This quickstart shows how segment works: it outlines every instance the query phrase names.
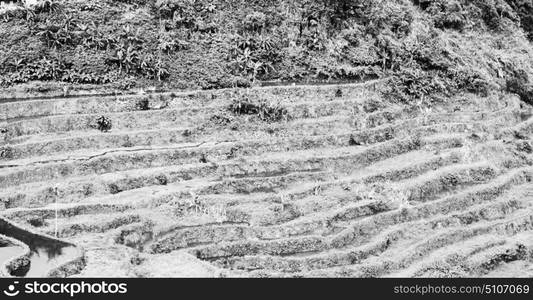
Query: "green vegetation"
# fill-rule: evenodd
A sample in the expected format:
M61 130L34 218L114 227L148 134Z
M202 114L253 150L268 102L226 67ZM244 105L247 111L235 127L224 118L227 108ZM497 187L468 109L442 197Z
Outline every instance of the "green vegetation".
M110 119L108 117L104 116L101 116L97 118L96 123L96 128L101 131L104 132L108 132L112 127L112 123Z
M229 107L229 111L237 115L253 115L257 116L260 120L271 123L272 122L278 122L284 120L288 120L290 117L287 109L283 107L278 103L274 103L265 101L260 101L259 103L255 103L243 95L242 97L234 100Z
M254 1L234 0L123 0L69 1L45 0L36 6L0 13L0 84L5 87L26 82L37 81L103 85L113 89L128 89L133 87L192 88L208 89L251 85L258 81L314 81L343 80L354 81L375 78L391 78L385 95L396 101L410 101L414 99L439 99L461 91L486 94L494 90L505 90L527 96L531 83L533 55L530 41L533 37L533 0L367 0L298 0L294 1L280 0ZM520 74L520 89L508 78L514 78Z

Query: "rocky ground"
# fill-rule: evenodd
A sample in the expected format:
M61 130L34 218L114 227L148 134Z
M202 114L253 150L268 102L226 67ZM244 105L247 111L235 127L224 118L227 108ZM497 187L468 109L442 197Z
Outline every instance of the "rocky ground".
M31 230L58 237L85 249L85 263L76 276L145 277L169 276L380 277L404 277L533 276L533 118L533 108L512 95L496 93L483 97L464 93L440 104L400 104L387 102L380 97L379 81L356 85L298 86L174 93L17 100L0 102L1 141L0 184L1 216Z

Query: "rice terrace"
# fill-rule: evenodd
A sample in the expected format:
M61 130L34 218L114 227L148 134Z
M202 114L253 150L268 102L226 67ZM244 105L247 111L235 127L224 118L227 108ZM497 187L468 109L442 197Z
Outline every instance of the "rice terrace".
M235 0L57 1L6 1L0 9L0 269L1 276L34 277L533 277L533 2L506 0L449 1L431 0L358 1L302 0L242 1Z

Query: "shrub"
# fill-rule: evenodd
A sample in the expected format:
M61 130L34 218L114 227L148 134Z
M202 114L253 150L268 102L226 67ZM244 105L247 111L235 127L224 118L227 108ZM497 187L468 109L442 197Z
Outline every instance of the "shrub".
M111 121L108 117L104 116L100 116L96 121L96 125L97 129L103 132L108 132L110 129L111 131L112 125Z
M233 48L231 51L231 58L233 59L232 70L234 74L244 74L252 81L259 78L259 79L275 71L274 64L279 62L281 49L279 40L270 37L250 35L236 35L231 41Z
M521 100L529 104L533 105L533 87L529 80L528 76L526 72L522 70L519 70L514 72L513 76L506 81L506 89L508 92L517 94Z
M521 25L523 29L524 29L530 40L533 40L533 0L505 0L514 10L520 19Z
M108 185L109 189L109 193L112 194L116 194L122 192L122 189L116 184L112 183Z
M150 103L148 99L144 98L145 99L141 99L136 102L136 109L139 110L149 110L150 108Z
M48 47L55 49L79 44L79 36L76 31L79 27L78 20L69 17L59 21L53 21L47 19L45 23L38 25L33 28L34 34L42 39L46 43Z
M485 76L470 69L464 69L466 70L461 70L454 73L452 72L450 73L451 77L450 79L454 81L456 86L457 90L463 90L474 93L484 96L488 96L490 90L493 86Z
M417 68L402 67L399 71L395 72L394 76L390 79L386 89L383 92L386 98L396 101L405 102L410 102L416 99L429 97L439 93L446 93L447 91L444 85L437 76L434 76L430 73Z
M277 122L289 119L289 115L287 109L278 104L275 104L270 102L262 101L257 104L252 102L244 96L240 98L236 99L230 105L229 109L232 113L236 114L245 115L255 115L261 120L267 122Z
M161 174L159 175L158 175L154 178L156 179L158 184L163 185L167 185L168 181L168 179L166 175L165 174Z
M112 82L112 77L107 74L97 74L89 72L85 72L71 69L65 71L61 77L61 81L80 84L104 84Z
M132 5L138 6L142 6L154 4L155 0L117 0L115 1L119 2Z
M44 81L51 80L59 80L63 75L67 67L64 62L60 61L56 58L52 57L43 57L37 61L31 62L25 64L19 69L13 73L11 75L8 79L11 83L18 83L25 82L33 80L40 80Z
M46 223L44 217L40 216L33 216L29 218L28 221L29 224L34 227L41 227L45 225Z
M169 54L173 52L178 51L190 49L190 45L186 40L179 38L181 37L171 35L165 32L165 33L160 34L158 41L159 41L158 48L163 52L167 54Z
M5 159L9 159L13 157L13 149L9 147L1 147L0 150L0 158Z
M267 27L267 18L265 14L261 12L253 12L253 13L246 15L243 21L243 25L244 29L249 31L256 32L260 32Z
M462 5L457 1L452 1L440 0L431 2L426 9L433 16L435 27L443 29L443 28L450 29L461 30L467 25L467 20L466 11L462 9Z
M55 13L63 11L61 5L58 1L54 0L41 0L30 6L30 7L34 13L38 14L43 13Z
M199 29L203 20L206 16L214 11L216 7L207 1L195 0L157 0L154 6L157 15L164 19L171 19L175 26L182 27L190 29L194 28Z
M450 1L444 0L414 0L413 2L432 16L436 27L461 30L465 28L469 23L474 24L484 24L493 30L501 30L506 19L512 21L517 21L517 17L514 11L506 2L511 1L497 0L476 0L472 1L466 0L454 0Z

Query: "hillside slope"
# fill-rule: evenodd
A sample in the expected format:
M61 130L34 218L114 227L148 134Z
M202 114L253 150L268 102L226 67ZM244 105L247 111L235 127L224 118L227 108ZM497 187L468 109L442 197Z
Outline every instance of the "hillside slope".
M290 1L167 0L79 1L43 1L34 6L0 12L0 221L0 273L21 274L26 270L9 258L19 249L30 258L23 261L33 275L114 277L199 276L454 277L485 276L533 277L533 108L531 26L531 1L500 0ZM50 254L33 244L12 238L6 228L17 225L32 232L54 237ZM287 83L336 82L328 85L292 85ZM257 87L267 81L279 82L281 86ZM64 265L66 258L76 263Z
M478 0L474 1L410 0L379 1L315 0L288 1L284 0L255 1L233 0L166 0L76 1L42 0L39 4L16 10L0 12L0 83L8 89L28 92L58 90L67 94L83 85L88 89L111 91L138 88L174 89L179 88L213 88L247 86L262 81L301 81L356 80L394 76L388 96L403 100L441 94L447 95L463 91L482 93L495 89L525 90L530 98L533 55L531 47L533 4L530 0ZM509 80L514 78L523 88L517 88Z
M468 94L453 98L439 105L396 104L381 98L382 81L358 85L284 87L137 96L91 97L17 101L0 104L4 125L0 182L3 217L44 234L54 235L85 249L85 264L75 271L84 276L470 276L532 276L533 240L533 162L532 158L533 108L514 96L500 93L485 97Z

